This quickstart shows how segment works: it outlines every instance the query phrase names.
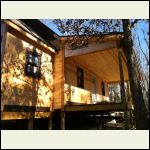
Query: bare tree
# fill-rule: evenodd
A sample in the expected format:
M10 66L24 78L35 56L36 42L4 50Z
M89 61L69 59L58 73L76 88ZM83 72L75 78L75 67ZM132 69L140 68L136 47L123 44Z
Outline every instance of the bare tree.
M105 36L107 34L122 32L124 33L124 37L123 41L125 52L125 53L127 60L127 66L129 74L129 78L131 89L131 93L133 101L134 107L134 114L136 125L136 129L148 129L148 119L146 113L146 109L144 101L144 99L142 91L142 87L139 79L139 75L137 67L135 67L137 63L137 61L135 57L135 53L133 47L132 32L132 28L134 28L137 23L142 21L144 20L135 19L131 20L127 19L120 20L122 19L117 20L113 19L69 19L63 20L57 19L53 21L56 25L57 25L58 29L62 34L70 36L70 35L74 35L69 42L72 49L75 49L82 46L87 46L89 38L90 38L89 35L97 35L97 38L101 38ZM145 59L148 60L145 53L141 49L141 52L145 55ZM86 35L81 37L83 38L79 38L78 35ZM148 46L148 42L146 40L147 44Z

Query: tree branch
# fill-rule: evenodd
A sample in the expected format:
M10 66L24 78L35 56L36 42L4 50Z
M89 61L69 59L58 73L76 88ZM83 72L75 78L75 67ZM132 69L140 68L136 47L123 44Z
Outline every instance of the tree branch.
M131 23L131 27L132 29L137 22L138 24L139 19L135 19L134 22Z

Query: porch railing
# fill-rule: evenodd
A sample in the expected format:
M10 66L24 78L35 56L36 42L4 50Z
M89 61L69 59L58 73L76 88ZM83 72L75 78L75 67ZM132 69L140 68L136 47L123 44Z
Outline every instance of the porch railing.
M99 102L109 102L109 97L100 95L101 94L93 94L92 92L76 87L71 85L65 84L64 87L64 94L65 104L71 102L77 104L95 104Z

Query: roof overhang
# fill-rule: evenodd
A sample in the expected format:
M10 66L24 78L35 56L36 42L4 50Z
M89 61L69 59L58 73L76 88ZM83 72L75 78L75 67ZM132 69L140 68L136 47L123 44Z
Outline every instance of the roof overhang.
M122 50L122 62L123 66L124 78L125 81L129 80L127 66L126 62L126 58L124 52L123 46L121 44L121 47L118 47L118 45L120 41L123 37L122 35L109 35L105 37L98 42L94 41L97 39L93 38L92 38L87 47L81 48L74 50L68 49L66 45L65 54L66 59L71 59L93 73L94 75L107 82L108 83L113 83L120 82L120 73L119 69L118 52L119 48L123 49Z
M8 32L19 38L28 43L32 45L46 53L50 54L54 54L55 53L55 49L54 49L50 46L49 46L44 42L39 39L35 36L29 32L28 33L26 28L26 30L22 29L19 25L17 25L11 21L9 20L2 20L6 23L7 27L7 32Z
M9 19L9 21L10 21L16 25L24 31L30 34L47 45L47 46L51 47L56 51L60 50L59 37L57 34L50 29L37 19Z

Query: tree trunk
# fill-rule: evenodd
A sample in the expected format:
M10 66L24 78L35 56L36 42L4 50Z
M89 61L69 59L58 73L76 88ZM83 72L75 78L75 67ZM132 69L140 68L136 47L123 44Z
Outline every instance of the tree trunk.
M145 105L143 97L142 90L138 76L135 63L136 63L134 57L133 47L133 43L131 34L131 30L130 23L129 19L123 19L123 23L124 37L124 43L125 53L127 61L127 66L129 75L129 79L131 88L131 93L133 101L134 107L134 115L135 119L136 127L137 130L141 130L148 129L149 127L148 118L147 118Z

